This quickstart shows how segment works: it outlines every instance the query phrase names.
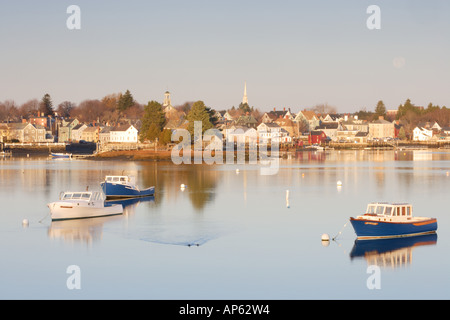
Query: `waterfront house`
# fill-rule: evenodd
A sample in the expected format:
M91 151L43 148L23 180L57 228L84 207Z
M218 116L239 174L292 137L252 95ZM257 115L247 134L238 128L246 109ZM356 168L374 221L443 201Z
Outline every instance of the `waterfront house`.
M102 128L99 133L99 142L104 145L110 142L110 132L112 128L108 126L106 126Z
M394 123L386 120L385 121L383 116L380 116L379 119L369 123L369 139L379 139L392 138L395 136L395 132Z
M361 131L357 132L354 138L354 141L357 143L368 143L368 132L364 132Z
M281 127L281 129L286 131L288 136L293 137L295 137L299 135L298 124L292 120L291 121L290 117L286 116L287 117L277 119L275 122L277 124Z
M310 145L315 144L321 144L325 142L327 138L325 132L318 130L314 130L310 132L308 138L308 142Z
M261 123L257 128L257 132L259 137L259 141L262 142L266 142L277 139L281 136L281 127L276 123L273 122L269 123Z
M2 130L6 135L6 140L13 141L17 141L22 143L45 142L46 140L46 129L39 125L33 125L26 122L20 123L8 123L6 131Z
M77 142L83 139L81 138L83 131L88 127L84 124L79 124L72 128L71 133L71 141L75 141Z
M341 143L345 143L354 142L357 140L356 135L361 131L357 130L338 130L336 134L336 138L337 142Z
M81 140L83 140L89 142L93 142L97 143L99 141L100 127L96 126L90 126L84 129L81 135Z
M61 124L58 128L58 142L70 142L72 139L72 129L80 123L78 119L71 119L65 120L67 119L62 119Z
M256 129L243 126L234 126L225 130L225 135L227 144L228 143L234 143L243 144L247 143L252 144L256 144L258 141L258 133Z
M430 129L429 129L422 127L415 127L413 131L413 140L416 141L428 141L432 139L433 135L433 131Z
M307 126L307 130L310 131L314 130L320 124L320 120L319 118L314 111L308 111L304 110L299 112L298 112L294 120L295 122L299 123L304 122Z
M322 122L317 128L316 126L316 130L323 131L330 140L335 141L337 140L337 133L339 130L343 130L343 127L340 122Z
M137 143L138 141L138 131L134 126L130 124L126 125L120 125L120 124L112 129L111 128L110 135L110 142L113 143Z

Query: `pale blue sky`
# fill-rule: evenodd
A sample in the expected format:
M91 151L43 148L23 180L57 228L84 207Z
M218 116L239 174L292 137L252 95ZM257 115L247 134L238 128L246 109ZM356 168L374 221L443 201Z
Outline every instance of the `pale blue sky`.
M19 104L33 98L41 99L48 92L56 105L65 100L80 102L85 99L101 98L108 94L130 90L138 102L145 103L152 99L162 102L165 90L172 92L172 105L199 100L218 110L238 106L242 98L244 81L247 81L249 104L262 110L290 107L294 112L322 103L336 106L339 112L350 112L362 109L373 110L378 100L383 100L388 108L395 109L408 98L418 105L436 104L450 106L450 0L421 0L373 1L357 0L279 1L245 0L209 1L203 0L123 1L85 0L35 1L26 0L14 1L0 0L0 101L12 99ZM67 6L75 4L81 8L81 30L70 30L66 28ZM370 30L366 27L367 7L376 3L381 9L381 30ZM395 68L392 61L397 57L404 57L405 65L401 68Z

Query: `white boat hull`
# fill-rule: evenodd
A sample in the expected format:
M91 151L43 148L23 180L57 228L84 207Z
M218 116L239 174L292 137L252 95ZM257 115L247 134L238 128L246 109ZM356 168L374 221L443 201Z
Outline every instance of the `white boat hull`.
M62 201L50 203L48 205L51 215L53 221L61 220L74 219L79 219L100 217L107 216L123 214L123 207L121 204L117 204L108 206L101 206L101 207L89 204L81 203L73 202L75 203L69 203Z

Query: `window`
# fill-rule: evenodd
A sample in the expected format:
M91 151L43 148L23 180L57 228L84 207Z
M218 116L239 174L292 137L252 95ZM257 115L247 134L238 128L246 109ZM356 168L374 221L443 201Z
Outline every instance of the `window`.
M386 211L385 214L387 215L391 215L392 209L392 207L386 207Z
M367 211L369 211L366 213L375 213L376 211L376 206L371 205L369 206Z
M383 214L385 207L383 206L377 206L376 213L379 214Z
M402 208L402 216L405 216L406 214L406 208L404 205Z

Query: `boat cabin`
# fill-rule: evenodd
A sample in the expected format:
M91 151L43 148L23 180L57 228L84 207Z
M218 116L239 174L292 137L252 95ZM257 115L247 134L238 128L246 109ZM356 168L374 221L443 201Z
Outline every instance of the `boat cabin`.
M134 183L134 178L129 176L106 176L105 181L110 183L121 184L130 184Z
M374 203L370 203L367 208L365 215L380 216L401 217L412 217L412 205L404 203L404 204Z
M103 200L103 195L99 192L62 192L60 196L60 200L77 200L92 201Z

